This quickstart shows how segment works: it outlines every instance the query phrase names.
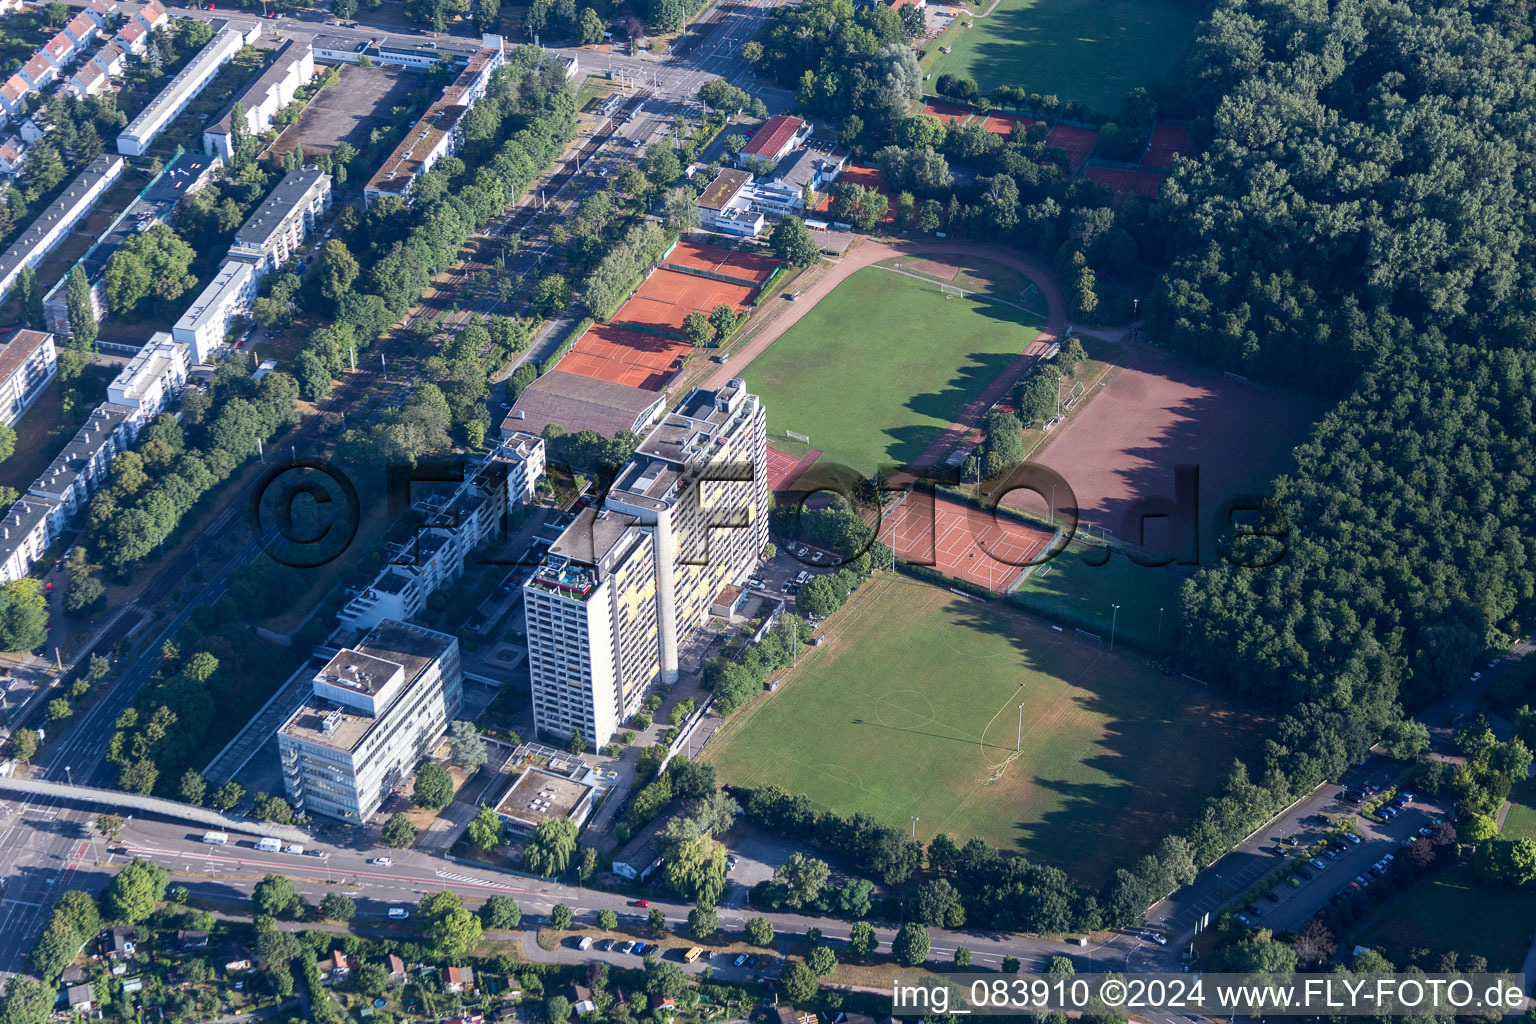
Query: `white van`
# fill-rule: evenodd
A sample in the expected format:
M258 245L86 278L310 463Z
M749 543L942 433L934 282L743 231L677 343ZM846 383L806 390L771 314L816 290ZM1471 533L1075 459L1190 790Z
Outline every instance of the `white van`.
M305 847L300 844L293 843L283 847L282 851L284 854L297 855L303 855Z
M583 951L589 950L593 944L593 939L589 936L583 936L578 944L578 948Z
M279 852L282 846L278 839L270 837L263 837L255 845L255 849L262 852Z
M227 845L229 838L228 833L213 831L209 831L204 834L201 841L205 844L214 845Z
M401 907L391 907L388 911L388 917L391 919L406 919L410 917L410 912L407 908Z

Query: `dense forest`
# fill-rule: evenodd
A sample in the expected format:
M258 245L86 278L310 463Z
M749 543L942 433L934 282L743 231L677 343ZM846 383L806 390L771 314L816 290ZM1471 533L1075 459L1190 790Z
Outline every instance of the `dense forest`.
M1531 622L1531 455L1536 233L1529 202L1536 182L1536 58L1531 51L1529 2L1451 3L1420 10L1373 0L1324 8L1298 2L1252 4L1231 0L1219 6L1199 43L1198 87L1209 101L1210 149L1173 176L1161 212L1175 252L1153 311L1157 334L1173 346L1227 367L1342 396L1277 486L1278 503L1295 532L1285 559L1269 570L1208 570L1189 584L1185 613L1185 653L1202 671L1286 704L1315 700L1384 721L1396 696L1413 708L1463 682L1482 651L1502 647Z
M1339 398L1276 483L1270 525L1290 532L1281 558L1268 568L1207 567L1185 585L1181 652L1188 670L1286 710L1254 771L1248 820L1336 774L1398 720L1464 683L1481 657L1507 647L1533 623L1533 390L1536 386L1536 229L1530 204L1536 182L1536 57L1529 0L1468 0L1416 7L1380 0L1318 5L1296 0L1222 0L1202 32L1188 88L1207 147L1173 174L1151 219L1163 227L1168 265L1152 308L1149 336L1228 369ZM1276 542L1248 538L1246 555L1276 555ZM1479 804L1463 799L1463 828Z

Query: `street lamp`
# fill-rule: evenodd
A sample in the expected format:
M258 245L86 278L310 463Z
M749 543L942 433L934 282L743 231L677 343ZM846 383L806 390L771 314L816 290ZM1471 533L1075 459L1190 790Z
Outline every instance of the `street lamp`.
M1018 705L1019 716L1018 717L1018 737L1016 743L1016 752L1021 752L1022 740L1022 712L1025 704L1021 701Z
M915 827L919 820L918 816L909 816L912 824L912 837L915 842Z
M1111 644L1110 649L1112 653L1114 649L1116 627L1118 611L1121 604L1113 604L1111 639Z
M68 785L72 786L72 779L71 766L66 765L65 768L67 779Z
M1159 611L1158 636L1158 645L1161 646L1161 626L1163 619L1164 608L1160 606Z

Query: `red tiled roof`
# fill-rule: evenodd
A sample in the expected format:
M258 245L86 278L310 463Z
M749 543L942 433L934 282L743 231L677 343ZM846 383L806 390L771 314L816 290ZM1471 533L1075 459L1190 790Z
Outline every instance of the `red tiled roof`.
M81 13L71 20L65 28L77 37L83 39L87 38L97 30L95 21L87 14Z
M800 119L784 115L775 115L767 120L754 135L750 142L739 152L745 156L772 157L778 153L786 143L798 133L805 123Z
M42 54L35 54L24 66L22 70L34 80L39 80L53 70L52 66Z
M57 60L61 60L75 48L76 44L64 32L59 32L45 45L45 49Z

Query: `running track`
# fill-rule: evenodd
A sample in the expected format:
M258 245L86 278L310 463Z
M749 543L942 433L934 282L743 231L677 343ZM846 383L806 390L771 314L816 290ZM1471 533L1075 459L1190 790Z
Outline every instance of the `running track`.
M865 239L849 250L826 274L803 290L800 298L733 355L731 365L718 368L701 386L707 388L722 387L793 326L844 280L858 271L887 258L939 254L971 256L987 259L1029 276L1047 302L1047 319L1035 342L1018 354L911 463L909 469L920 470L935 465L973 430L991 406L1004 397L1013 383L1039 358L1039 352L1061 338L1067 326L1064 296L1054 275L1041 264L1011 250L967 242L932 240L900 243Z

